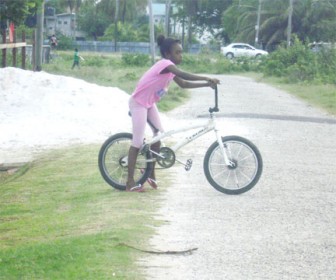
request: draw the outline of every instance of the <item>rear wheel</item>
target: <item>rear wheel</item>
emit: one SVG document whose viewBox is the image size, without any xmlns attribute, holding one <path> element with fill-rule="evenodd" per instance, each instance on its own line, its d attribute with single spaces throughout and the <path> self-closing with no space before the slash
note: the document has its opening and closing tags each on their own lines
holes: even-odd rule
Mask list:
<svg viewBox="0 0 336 280">
<path fill-rule="evenodd" d="M 254 144 L 247 139 L 237 136 L 222 137 L 222 140 L 225 151 L 229 159 L 232 163 L 232 166 L 229 166 L 225 163 L 223 155 L 218 142 L 214 142 L 207 151 L 204 160 L 204 171 L 207 179 L 212 186 L 219 191 L 228 194 L 240 194 L 246 192 L 256 185 L 262 173 L 263 164 L 260 152 Z"/>
<path fill-rule="evenodd" d="M 234 54 L 230 52 L 226 54 L 226 57 L 229 59 L 233 59 L 234 58 Z"/>
<path fill-rule="evenodd" d="M 128 154 L 132 141 L 132 134 L 128 133 L 119 133 L 108 138 L 103 144 L 100 150 L 98 160 L 99 169 L 101 174 L 105 181 L 113 187 L 120 190 L 125 190 L 128 174 Z M 139 153 L 137 160 L 134 177 L 136 184 L 143 184 L 151 173 L 153 166 L 151 159 L 151 153 L 148 151 L 143 153 Z"/>
</svg>

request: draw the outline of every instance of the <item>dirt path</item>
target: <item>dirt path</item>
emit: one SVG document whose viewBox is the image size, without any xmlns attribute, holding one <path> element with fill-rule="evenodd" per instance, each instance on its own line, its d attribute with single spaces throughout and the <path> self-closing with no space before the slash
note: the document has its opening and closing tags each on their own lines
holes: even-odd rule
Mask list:
<svg viewBox="0 0 336 280">
<path fill-rule="evenodd" d="M 228 196 L 216 191 L 206 181 L 202 168 L 203 159 L 207 148 L 213 141 L 211 134 L 184 150 L 180 158 L 193 158 L 195 164 L 189 174 L 179 165 L 169 170 L 169 177 L 174 179 L 173 183 L 162 193 L 164 200 L 157 218 L 166 222 L 158 229 L 158 233 L 151 241 L 152 249 L 164 251 L 184 250 L 198 248 L 192 255 L 148 255 L 140 261 L 144 269 L 148 279 L 283 279 L 334 279 L 336 272 L 336 171 L 336 120 L 333 118 L 289 95 L 272 87 L 258 83 L 250 79 L 236 76 L 217 76 L 221 79 L 220 93 L 220 110 L 227 118 L 219 118 L 220 125 L 223 129 L 223 135 L 238 134 L 252 140 L 260 149 L 264 162 L 264 170 L 261 180 L 256 187 L 249 192 L 239 196 Z M 207 113 L 207 108 L 212 105 L 213 95 L 206 89 L 194 90 L 193 97 L 188 103 L 171 113 L 169 117 L 175 117 L 177 123 L 191 122 L 194 117 Z"/>
</svg>

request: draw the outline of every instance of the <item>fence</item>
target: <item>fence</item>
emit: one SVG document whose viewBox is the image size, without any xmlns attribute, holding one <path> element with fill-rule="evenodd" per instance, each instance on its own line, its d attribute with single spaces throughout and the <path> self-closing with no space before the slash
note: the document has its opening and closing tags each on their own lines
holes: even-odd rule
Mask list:
<svg viewBox="0 0 336 280">
<path fill-rule="evenodd" d="M 42 63 L 46 63 L 48 64 L 50 60 L 51 52 L 51 47 L 48 45 L 43 45 L 42 48 Z M 27 45 L 26 48 L 26 52 L 27 60 L 31 63 L 29 64 L 34 64 L 34 49 L 33 45 Z"/>
<path fill-rule="evenodd" d="M 104 52 L 114 52 L 137 53 L 150 54 L 150 43 L 144 42 L 118 42 L 115 49 L 115 43 L 110 41 L 77 41 L 73 43 L 73 48 L 77 47 L 81 51 Z M 200 53 L 205 46 L 200 44 L 192 44 L 188 49 L 188 53 L 196 54 Z M 215 51 L 218 49 L 210 49 Z M 158 53 L 158 50 L 155 51 Z"/>
<path fill-rule="evenodd" d="M 0 44 L 0 49 L 2 52 L 2 61 L 1 66 L 6 68 L 7 64 L 7 51 L 8 49 L 12 49 L 12 64 L 15 68 L 16 67 L 17 61 L 17 49 L 21 47 L 22 61 L 21 59 L 22 68 L 25 69 L 26 51 L 25 52 L 26 45 L 25 38 L 25 34 L 23 31 L 22 36 L 22 41 L 24 42 L 16 42 L 15 32 L 13 35 L 13 39 L 12 42 L 8 43 L 6 41 L 6 30 L 3 29 L 1 30 L 2 44 Z"/>
</svg>

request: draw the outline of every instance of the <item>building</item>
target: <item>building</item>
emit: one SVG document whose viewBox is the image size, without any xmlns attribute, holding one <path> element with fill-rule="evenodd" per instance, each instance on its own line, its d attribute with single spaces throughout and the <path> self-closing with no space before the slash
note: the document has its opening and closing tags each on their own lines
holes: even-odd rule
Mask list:
<svg viewBox="0 0 336 280">
<path fill-rule="evenodd" d="M 76 13 L 69 13 L 55 14 L 55 9 L 51 7 L 48 7 L 45 12 L 44 21 L 44 26 L 46 34 L 49 37 L 58 32 L 59 32 L 68 37 L 76 38 L 77 39 L 84 39 L 86 34 L 84 32 L 77 29 L 76 17 Z"/>
</svg>

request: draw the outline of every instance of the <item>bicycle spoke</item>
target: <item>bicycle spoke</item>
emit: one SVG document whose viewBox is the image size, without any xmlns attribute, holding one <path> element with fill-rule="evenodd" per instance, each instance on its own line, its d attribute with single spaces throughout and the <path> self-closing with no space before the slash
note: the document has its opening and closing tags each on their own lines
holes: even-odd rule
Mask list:
<svg viewBox="0 0 336 280">
<path fill-rule="evenodd" d="M 235 158 L 239 158 L 239 156 L 243 148 L 243 147 L 241 144 L 240 147 L 238 148 L 240 148 L 236 156 L 235 157 Z"/>
<path fill-rule="evenodd" d="M 255 146 L 247 140 L 243 138 L 235 136 L 223 137 L 223 143 L 228 159 L 233 165 L 227 165 L 224 161 L 224 157 L 220 148 L 216 142 L 211 146 L 207 152 L 204 162 L 204 167 L 206 172 L 206 176 L 209 182 L 219 191 L 230 194 L 239 194 L 248 190 L 254 186 L 259 178 L 261 173 L 262 163 L 259 152 L 256 153 L 257 150 Z"/>
<path fill-rule="evenodd" d="M 239 188 L 239 182 L 237 176 L 236 170 L 234 170 L 234 173 L 233 171 L 236 183 L 237 189 Z"/>
<path fill-rule="evenodd" d="M 251 158 L 255 158 L 253 154 L 249 154 L 251 155 L 248 155 L 243 158 L 239 159 L 240 162 L 242 162 L 246 160 L 247 159 L 253 157 Z"/>
<path fill-rule="evenodd" d="M 123 190 L 126 188 L 126 184 L 128 175 L 127 160 L 129 149 L 132 139 L 132 135 L 128 133 L 120 133 L 113 136 L 106 140 L 101 149 L 99 155 L 99 168 L 102 175 L 106 182 L 112 186 L 118 189 Z M 134 180 L 137 182 L 142 181 L 143 183 L 151 171 L 151 165 L 150 156 L 147 152 L 147 154 L 138 154 L 138 160 L 136 164 Z M 139 172 L 141 168 L 146 172 Z"/>
</svg>

